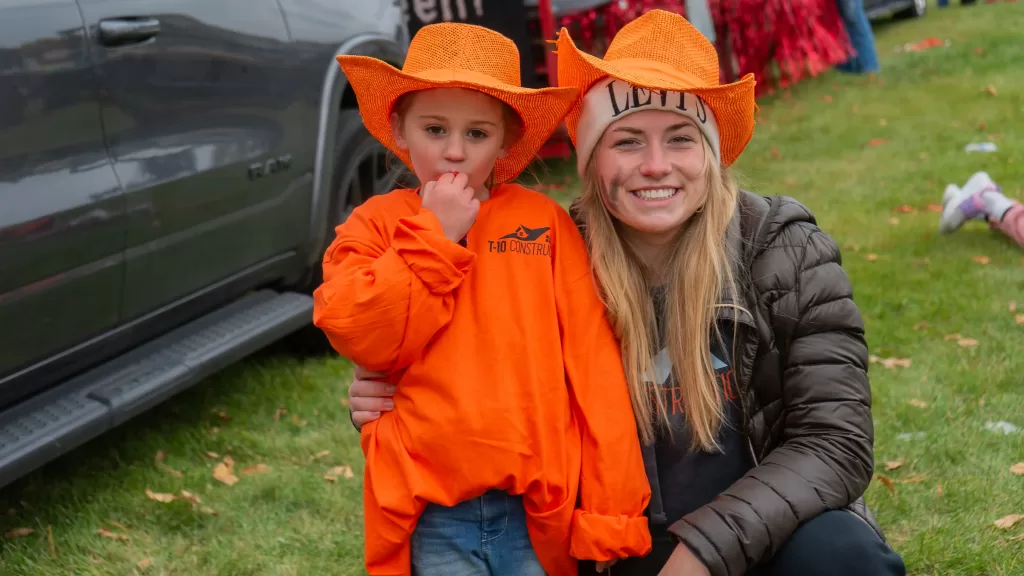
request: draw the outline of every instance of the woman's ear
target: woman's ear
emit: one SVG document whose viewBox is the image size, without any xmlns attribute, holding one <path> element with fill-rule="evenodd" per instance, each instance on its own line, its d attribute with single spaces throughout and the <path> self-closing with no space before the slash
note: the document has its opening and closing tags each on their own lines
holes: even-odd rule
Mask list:
<svg viewBox="0 0 1024 576">
<path fill-rule="evenodd" d="M 392 113 L 390 117 L 390 124 L 393 137 L 398 147 L 403 150 L 408 150 L 408 144 L 404 136 L 404 131 L 402 119 L 397 113 Z"/>
</svg>

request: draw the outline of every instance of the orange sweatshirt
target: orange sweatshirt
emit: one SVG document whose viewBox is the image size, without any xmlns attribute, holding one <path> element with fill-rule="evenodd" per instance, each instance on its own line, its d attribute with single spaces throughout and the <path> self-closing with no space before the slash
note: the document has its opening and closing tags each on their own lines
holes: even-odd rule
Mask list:
<svg viewBox="0 0 1024 576">
<path fill-rule="evenodd" d="M 340 226 L 323 262 L 324 282 L 315 292 L 314 320 L 340 354 L 369 369 L 387 372 L 396 386 L 395 409 L 363 428 L 366 568 L 371 575 L 410 575 L 410 536 L 427 501 L 450 507 L 494 488 L 523 495 L 531 541 L 545 571 L 553 576 L 576 575 L 576 558 L 602 560 L 647 554 L 652 546 L 644 512 L 650 496 L 619 349 L 591 275 L 584 241 L 566 211 L 547 196 L 514 184 L 504 184 L 483 203 L 464 247 L 447 239 L 437 218 L 422 206 L 416 190 L 398 190 L 368 200 Z"/>
</svg>

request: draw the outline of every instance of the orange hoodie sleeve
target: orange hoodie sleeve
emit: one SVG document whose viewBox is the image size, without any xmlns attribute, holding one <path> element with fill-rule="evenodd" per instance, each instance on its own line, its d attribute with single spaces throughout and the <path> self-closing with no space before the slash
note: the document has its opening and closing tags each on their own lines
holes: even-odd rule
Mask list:
<svg viewBox="0 0 1024 576">
<path fill-rule="evenodd" d="M 450 321 L 454 308 L 454 291 L 475 260 L 475 254 L 445 237 L 440 221 L 428 210 L 421 209 L 418 214 L 398 218 L 390 236 L 385 221 L 388 212 L 398 208 L 381 197 L 366 203 L 355 210 L 345 223 L 338 227 L 336 238 L 326 252 L 323 264 L 323 283 L 314 292 L 313 322 L 323 331 L 334 348 L 339 354 L 368 369 L 390 373 L 408 366 L 441 329 Z"/>
<path fill-rule="evenodd" d="M 643 515 L 651 496 L 618 343 L 608 321 L 593 278 L 584 242 L 568 214 L 561 209 L 557 226 L 557 245 L 554 256 L 554 281 L 566 371 L 582 433 L 582 462 L 580 478 L 580 508 L 574 511 L 571 529 L 570 553 L 577 559 L 606 560 L 647 554 L 651 549 L 648 519 Z"/>
</svg>

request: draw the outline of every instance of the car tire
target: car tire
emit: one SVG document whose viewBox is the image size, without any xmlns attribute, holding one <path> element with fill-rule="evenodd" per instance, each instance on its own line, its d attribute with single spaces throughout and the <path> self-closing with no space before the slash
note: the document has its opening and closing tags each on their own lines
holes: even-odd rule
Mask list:
<svg viewBox="0 0 1024 576">
<path fill-rule="evenodd" d="M 927 10 L 927 0 L 912 0 L 911 5 L 903 10 L 895 14 L 896 18 L 904 19 L 915 18 L 919 18 L 924 16 Z"/>
</svg>

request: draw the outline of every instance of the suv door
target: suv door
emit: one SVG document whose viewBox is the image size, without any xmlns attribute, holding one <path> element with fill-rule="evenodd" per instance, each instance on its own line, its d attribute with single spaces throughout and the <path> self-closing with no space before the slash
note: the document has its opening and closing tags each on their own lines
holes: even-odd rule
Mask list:
<svg viewBox="0 0 1024 576">
<path fill-rule="evenodd" d="M 291 157 L 303 143 L 287 130 L 292 94 L 289 77 L 289 39 L 281 12 L 274 0 L 79 0 L 88 27 L 96 33 L 95 56 L 103 90 L 102 114 L 110 154 L 127 198 L 128 213 L 124 307 L 121 314 L 127 321 L 176 300 L 301 243 L 309 216 L 309 193 L 292 183 L 297 176 L 288 172 Z"/>
<path fill-rule="evenodd" d="M 123 252 L 125 203 L 104 146 L 94 76 L 88 56 L 88 41 L 75 0 L 0 0 L 0 407 L 49 383 L 49 378 L 34 371 L 29 379 L 26 367 L 118 325 L 124 269 Z"/>
</svg>

